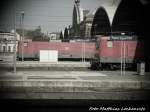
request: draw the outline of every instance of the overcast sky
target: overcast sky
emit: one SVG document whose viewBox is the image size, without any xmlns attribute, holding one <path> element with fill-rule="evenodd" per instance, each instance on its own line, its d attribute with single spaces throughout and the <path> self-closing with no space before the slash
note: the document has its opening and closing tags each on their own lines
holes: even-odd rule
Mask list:
<svg viewBox="0 0 150 112">
<path fill-rule="evenodd" d="M 0 30 L 8 30 L 12 29 L 12 26 L 14 26 L 14 13 L 16 9 L 16 26 L 19 27 L 20 25 L 20 12 L 23 11 L 25 12 L 24 20 L 24 24 L 25 28 L 29 29 L 33 29 L 40 25 L 43 31 L 46 32 L 54 32 L 63 30 L 65 27 L 72 24 L 72 14 L 73 10 L 74 0 L 4 0 L 2 1 L 4 2 L 0 1 L 1 11 L 0 9 L 1 14 L 0 19 Z M 100 6 L 105 0 L 81 0 L 81 7 L 83 7 L 83 9 L 88 9 L 92 10 L 96 9 L 96 7 Z M 110 1 L 110 0 L 106 0 L 108 1 Z"/>
<path fill-rule="evenodd" d="M 9 31 L 13 28 L 15 19 L 16 16 L 16 25 L 18 29 L 20 26 L 20 16 L 21 16 L 20 12 L 23 11 L 25 12 L 24 23 L 25 28 L 28 29 L 34 29 L 38 26 L 40 25 L 42 29 L 42 31 L 47 32 L 55 32 L 63 30 L 66 26 L 68 26 L 72 24 L 72 17 L 74 2 L 74 0 L 0 0 L 0 31 L 5 31 L 5 30 Z M 92 11 L 93 11 L 98 7 L 103 5 L 107 5 L 107 7 L 110 7 L 116 3 L 114 2 L 121 1 L 119 0 L 80 0 L 81 2 L 81 7 L 84 9 L 88 9 Z M 110 11 L 107 12 L 111 12 L 111 8 L 110 9 Z"/>
</svg>

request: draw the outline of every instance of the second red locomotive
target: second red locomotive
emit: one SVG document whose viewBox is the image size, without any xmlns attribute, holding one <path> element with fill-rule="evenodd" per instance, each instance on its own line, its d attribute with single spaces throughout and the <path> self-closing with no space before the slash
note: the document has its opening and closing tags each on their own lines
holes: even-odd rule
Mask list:
<svg viewBox="0 0 150 112">
<path fill-rule="evenodd" d="M 95 58 L 92 59 L 91 64 L 91 65 L 93 69 L 97 69 L 110 68 L 108 69 L 120 68 L 122 62 L 126 64 L 126 67 L 131 67 L 140 61 L 142 61 L 143 57 L 143 45 L 141 41 L 138 41 L 136 36 L 103 36 L 99 36 L 96 43 Z"/>
</svg>

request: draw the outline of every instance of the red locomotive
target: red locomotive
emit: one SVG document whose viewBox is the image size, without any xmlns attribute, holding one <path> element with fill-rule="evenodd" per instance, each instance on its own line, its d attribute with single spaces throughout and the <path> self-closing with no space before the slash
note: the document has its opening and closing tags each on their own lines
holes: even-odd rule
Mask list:
<svg viewBox="0 0 150 112">
<path fill-rule="evenodd" d="M 25 41 L 24 43 L 23 52 L 23 56 L 25 60 L 28 59 L 38 60 L 39 58 L 40 49 L 41 50 L 57 50 L 58 52 L 58 58 L 61 59 L 84 59 L 82 58 L 86 59 L 90 59 L 94 57 L 95 45 L 95 43 L 93 42 L 47 42 L 31 41 Z M 18 47 L 18 58 L 21 59 L 22 55 L 22 46 L 21 42 L 19 42 Z"/>
<path fill-rule="evenodd" d="M 112 69 L 121 67 L 121 63 L 125 63 L 126 65 L 126 67 L 130 67 L 138 62 L 143 60 L 143 43 L 142 41 L 138 41 L 136 36 L 99 36 L 97 39 L 96 43 L 94 42 L 77 42 L 79 41 L 73 42 L 48 42 L 30 41 L 26 41 L 24 42 L 23 51 L 24 51 L 23 54 L 24 59 L 39 59 L 39 54 L 40 50 L 57 50 L 58 52 L 58 58 L 61 59 L 69 59 L 73 60 L 76 59 L 80 60 L 84 58 L 90 60 L 91 58 L 91 67 L 95 69 L 100 68 L 100 69 L 107 68 Z M 19 42 L 18 47 L 18 58 L 21 59 L 22 55 L 22 46 L 21 42 Z"/>
<path fill-rule="evenodd" d="M 134 66 L 132 65 L 136 65 L 136 63 L 143 60 L 143 45 L 141 41 L 138 41 L 136 36 L 102 36 L 98 38 L 96 44 L 95 57 L 92 59 L 91 64 L 92 69 L 99 69 L 108 68 L 110 69 L 119 68 L 121 67 L 121 63 L 125 63 L 127 68 L 132 67 Z"/>
</svg>

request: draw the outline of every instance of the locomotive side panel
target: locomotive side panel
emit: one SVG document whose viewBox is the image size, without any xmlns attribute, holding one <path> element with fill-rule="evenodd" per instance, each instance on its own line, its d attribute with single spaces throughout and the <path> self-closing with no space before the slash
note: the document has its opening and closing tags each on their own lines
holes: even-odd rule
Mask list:
<svg viewBox="0 0 150 112">
<path fill-rule="evenodd" d="M 35 59 L 33 58 L 39 59 L 39 54 L 40 50 L 57 50 L 58 52 L 58 58 L 63 58 L 68 59 L 66 58 L 74 59 L 78 59 L 83 58 L 83 54 L 84 56 L 84 57 L 89 59 L 93 57 L 94 57 L 95 43 L 91 42 L 84 43 L 84 44 L 80 42 L 69 43 L 67 42 L 41 42 L 33 41 L 35 42 L 29 41 L 31 42 L 25 42 L 23 50 L 24 51 L 23 56 L 24 54 L 24 58 L 30 58 Z M 18 57 L 21 58 L 22 56 L 22 49 L 21 47 L 23 46 L 20 41 L 18 49 Z"/>
<path fill-rule="evenodd" d="M 100 41 L 99 54 L 100 62 L 103 63 L 119 63 L 120 62 L 121 52 L 121 47 L 120 49 L 121 43 L 117 41 L 111 41 L 108 37 L 106 38 L 107 37 L 102 37 Z"/>
<path fill-rule="evenodd" d="M 123 38 L 121 37 L 123 36 L 117 36 L 114 38 L 106 36 L 102 36 L 98 38 L 96 44 L 95 56 L 91 62 L 91 68 L 93 69 L 97 69 L 110 68 L 108 69 L 120 68 L 121 66 L 121 62 L 124 62 L 125 60 L 126 66 L 127 68 L 131 68 L 135 69 L 136 67 L 136 63 L 137 63 L 144 60 L 144 56 L 143 52 L 144 52 L 143 46 L 144 46 L 142 41 L 137 40 L 135 36 L 131 37 L 132 36 L 127 36 Z"/>
<path fill-rule="evenodd" d="M 34 58 L 34 44 L 31 43 L 33 42 L 24 42 L 23 45 L 20 41 L 18 44 L 18 58 L 20 58 L 21 60 L 22 56 L 22 49 L 23 51 L 23 57 L 26 58 Z"/>
<path fill-rule="evenodd" d="M 110 38 L 105 37 L 101 37 L 99 50 L 99 56 L 100 62 L 105 63 L 119 63 L 121 62 L 121 58 L 122 58 L 126 57 L 125 58 L 126 63 L 133 63 L 135 61 L 140 60 L 141 56 L 142 58 L 141 49 L 140 51 L 141 46 L 140 43 L 137 42 L 137 40 L 127 40 L 123 41 L 117 40 L 110 40 Z"/>
</svg>

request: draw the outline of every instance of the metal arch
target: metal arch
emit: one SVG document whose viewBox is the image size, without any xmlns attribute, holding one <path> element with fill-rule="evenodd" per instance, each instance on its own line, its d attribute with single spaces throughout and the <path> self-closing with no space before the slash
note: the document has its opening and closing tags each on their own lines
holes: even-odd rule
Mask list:
<svg viewBox="0 0 150 112">
<path fill-rule="evenodd" d="M 91 34 L 92 36 L 96 35 L 100 35 L 101 34 L 106 35 L 110 33 L 111 31 L 111 27 L 110 20 L 108 14 L 106 10 L 103 6 L 101 6 L 98 8 L 97 9 L 95 13 L 93 21 L 91 30 Z"/>
<path fill-rule="evenodd" d="M 135 32 L 133 33 L 137 34 L 139 26 L 138 25 L 140 21 L 140 14 L 142 7 L 142 5 L 141 0 L 122 0 L 117 8 L 116 13 L 115 11 L 114 17 L 112 23 L 112 32 Z"/>
</svg>

